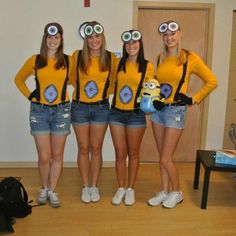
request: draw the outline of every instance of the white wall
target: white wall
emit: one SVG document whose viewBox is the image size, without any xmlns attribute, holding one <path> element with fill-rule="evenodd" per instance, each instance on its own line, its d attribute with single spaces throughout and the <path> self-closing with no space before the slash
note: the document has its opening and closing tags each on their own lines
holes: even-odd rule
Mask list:
<svg viewBox="0 0 236 236">
<path fill-rule="evenodd" d="M 107 42 L 107 48 L 112 51 L 120 51 L 122 46 L 120 39 L 120 34 L 125 30 L 132 28 L 133 10 L 133 0 L 91 0 L 91 8 L 83 8 L 83 0 L 43 0 L 39 1 L 29 0 L 1 0 L 0 3 L 0 50 L 1 54 L 0 63 L 1 67 L 0 72 L 1 83 L 0 90 L 0 108 L 1 112 L 0 133 L 0 162 L 36 161 L 37 157 L 33 139 L 29 133 L 29 125 L 28 121 L 29 111 L 29 103 L 19 92 L 16 88 L 14 82 L 14 76 L 27 58 L 33 54 L 38 53 L 45 24 L 52 21 L 56 21 L 62 24 L 65 32 L 65 52 L 70 54 L 76 49 L 82 47 L 82 41 L 78 36 L 77 29 L 82 22 L 89 20 L 97 20 L 104 26 Z M 176 0 L 176 2 L 193 2 L 216 3 L 212 69 L 219 80 L 219 88 L 210 96 L 209 118 L 207 132 L 207 148 L 221 148 L 223 140 L 224 124 L 226 104 L 231 38 L 232 19 L 233 9 L 236 9 L 236 0 L 212 0 L 204 1 L 196 0 L 192 1 L 188 0 Z M 65 153 L 65 161 L 75 161 L 77 149 L 73 132 L 68 138 Z M 114 153 L 110 133 L 107 132 L 104 145 L 103 157 L 107 161 L 114 161 Z"/>
</svg>

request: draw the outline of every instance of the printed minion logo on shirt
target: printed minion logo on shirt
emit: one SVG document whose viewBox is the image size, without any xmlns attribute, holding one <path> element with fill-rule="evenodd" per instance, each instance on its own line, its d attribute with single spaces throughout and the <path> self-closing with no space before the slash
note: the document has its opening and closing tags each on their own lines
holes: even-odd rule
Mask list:
<svg viewBox="0 0 236 236">
<path fill-rule="evenodd" d="M 156 112 L 156 108 L 153 106 L 153 102 L 156 100 L 162 102 L 164 102 L 164 99 L 162 95 L 161 94 L 161 90 L 160 85 L 157 80 L 153 78 L 154 79 L 150 79 L 145 82 L 141 91 L 140 97 L 138 97 L 137 102 L 140 103 L 140 109 L 145 112 Z"/>
</svg>

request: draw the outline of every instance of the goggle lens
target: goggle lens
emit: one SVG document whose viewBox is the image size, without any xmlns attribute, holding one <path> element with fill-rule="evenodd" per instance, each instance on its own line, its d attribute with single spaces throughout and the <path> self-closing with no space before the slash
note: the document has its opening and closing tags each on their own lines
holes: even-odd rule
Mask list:
<svg viewBox="0 0 236 236">
<path fill-rule="evenodd" d="M 53 36 L 57 34 L 58 32 L 58 28 L 56 26 L 52 25 L 49 27 L 48 27 L 47 31 L 49 35 Z"/>
<path fill-rule="evenodd" d="M 121 37 L 124 42 L 127 42 L 131 40 L 132 36 L 130 32 L 124 32 Z"/>
<path fill-rule="evenodd" d="M 103 32 L 103 28 L 100 24 L 96 24 L 93 28 L 95 33 L 98 34 L 104 33 Z"/>
<path fill-rule="evenodd" d="M 135 41 L 137 41 L 141 39 L 141 33 L 138 31 L 133 31 L 132 34 L 132 39 Z"/>
<path fill-rule="evenodd" d="M 93 31 L 93 27 L 90 25 L 88 25 L 86 26 L 84 31 L 86 36 L 88 36 L 92 35 Z"/>
<path fill-rule="evenodd" d="M 162 33 L 166 32 L 168 28 L 168 27 L 167 23 L 164 23 L 160 25 L 159 28 L 159 32 Z"/>
</svg>

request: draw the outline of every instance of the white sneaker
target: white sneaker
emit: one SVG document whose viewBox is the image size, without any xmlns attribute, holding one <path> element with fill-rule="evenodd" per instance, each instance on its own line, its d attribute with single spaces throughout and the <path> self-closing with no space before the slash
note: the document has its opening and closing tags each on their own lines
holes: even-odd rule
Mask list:
<svg viewBox="0 0 236 236">
<path fill-rule="evenodd" d="M 119 187 L 112 199 L 112 204 L 117 205 L 119 205 L 122 201 L 124 197 L 126 192 L 125 188 L 120 187 L 120 189 Z"/>
<path fill-rule="evenodd" d="M 168 197 L 168 192 L 164 191 L 162 191 L 155 194 L 157 195 L 152 198 L 148 200 L 148 204 L 151 206 L 157 206 L 164 202 Z"/>
<path fill-rule="evenodd" d="M 48 188 L 44 187 L 39 190 L 39 194 L 37 199 L 37 203 L 40 204 L 46 204 L 48 195 L 47 192 L 48 192 Z"/>
<path fill-rule="evenodd" d="M 183 200 L 183 196 L 182 192 L 173 191 L 168 194 L 168 198 L 163 202 L 162 206 L 166 208 L 174 208 L 177 204 L 182 202 Z"/>
<path fill-rule="evenodd" d="M 51 206 L 51 207 L 55 208 L 60 207 L 60 202 L 58 196 L 58 194 L 51 190 L 49 190 L 48 193 L 48 197 L 49 203 Z"/>
<path fill-rule="evenodd" d="M 126 191 L 125 195 L 125 199 L 124 201 L 125 205 L 129 205 L 129 206 L 134 204 L 135 202 L 134 189 L 130 188 L 129 187 Z"/>
<path fill-rule="evenodd" d="M 81 199 L 81 201 L 85 203 L 89 203 L 91 200 L 90 192 L 90 188 L 86 186 L 84 186 L 82 190 Z"/>
<path fill-rule="evenodd" d="M 96 202 L 100 200 L 100 196 L 98 188 L 95 186 L 94 186 L 90 188 L 91 201 L 94 202 Z"/>
</svg>

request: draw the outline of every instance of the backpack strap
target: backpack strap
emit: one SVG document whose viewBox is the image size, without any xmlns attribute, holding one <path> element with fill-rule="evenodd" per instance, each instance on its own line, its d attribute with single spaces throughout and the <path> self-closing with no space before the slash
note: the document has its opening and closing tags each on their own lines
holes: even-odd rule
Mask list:
<svg viewBox="0 0 236 236">
<path fill-rule="evenodd" d="M 107 78 L 105 84 L 103 92 L 103 96 L 101 97 L 104 99 L 106 99 L 107 95 L 107 91 L 109 87 L 110 82 L 109 77 L 110 79 L 111 67 L 111 63 L 112 65 L 111 60 L 111 53 L 109 51 L 105 51 L 109 54 L 108 55 L 110 63 L 110 65 Z"/>
<path fill-rule="evenodd" d="M 64 54 L 64 58 L 66 66 L 66 71 L 67 69 L 66 74 L 66 78 L 64 82 L 62 91 L 61 100 L 63 102 L 65 102 L 66 97 L 66 93 L 67 85 L 69 78 L 68 79 L 69 67 L 69 59 L 68 55 Z"/>
<path fill-rule="evenodd" d="M 77 74 L 76 81 L 76 85 L 77 83 L 76 90 L 76 100 L 79 100 L 80 94 L 80 90 L 79 86 L 80 88 L 79 81 L 79 65 L 81 60 L 82 52 L 83 51 L 79 50 L 77 59 L 76 70 L 76 76 Z"/>
<path fill-rule="evenodd" d="M 40 99 L 40 86 L 38 78 L 36 66 L 38 61 L 40 57 L 40 56 L 38 53 L 35 60 L 35 79 L 36 87 L 34 91 L 29 95 L 28 99 L 31 100 L 33 99 L 31 98 L 36 98 L 36 99 L 39 103 Z"/>
</svg>

